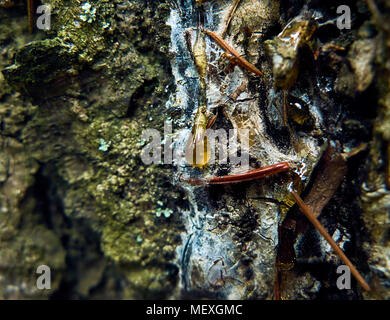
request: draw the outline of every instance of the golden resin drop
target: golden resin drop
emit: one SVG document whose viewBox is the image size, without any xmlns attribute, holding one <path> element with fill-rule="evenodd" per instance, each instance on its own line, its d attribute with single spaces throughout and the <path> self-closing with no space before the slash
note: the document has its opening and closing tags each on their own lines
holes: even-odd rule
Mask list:
<svg viewBox="0 0 390 320">
<path fill-rule="evenodd" d="M 193 141 L 192 137 L 189 138 L 187 142 L 186 149 L 186 160 L 191 166 L 203 168 L 209 161 L 211 156 L 211 152 L 210 145 L 206 136 L 204 136 L 200 141 L 194 142 Z"/>
</svg>

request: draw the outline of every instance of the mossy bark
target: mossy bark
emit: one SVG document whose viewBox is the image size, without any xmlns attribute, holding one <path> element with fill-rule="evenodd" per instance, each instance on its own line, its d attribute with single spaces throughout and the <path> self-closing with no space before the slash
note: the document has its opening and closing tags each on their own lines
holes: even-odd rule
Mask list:
<svg viewBox="0 0 390 320">
<path fill-rule="evenodd" d="M 196 297 L 272 298 L 278 227 L 289 209 L 280 202 L 286 201 L 287 192 L 281 179 L 235 187 L 194 189 L 177 181 L 180 174 L 200 174 L 197 170 L 166 165 L 144 165 L 140 156 L 146 142 L 141 140 L 143 129 L 154 128 L 163 133 L 164 120 L 174 120 L 174 129 L 191 130 L 200 81 L 188 51 L 176 38 L 175 27 L 166 23 L 175 11 L 187 18 L 179 28 L 196 29 L 200 7 L 193 1 L 80 1 L 44 0 L 52 8 L 52 28 L 29 35 L 24 1 L 14 1 L 14 7 L 0 8 L 0 118 L 1 122 L 0 181 L 0 298 L 165 298 Z M 314 36 L 320 47 L 310 45 L 299 53 L 301 58 L 298 79 L 289 92 L 290 105 L 300 104 L 304 111 L 290 109 L 291 125 L 306 138 L 304 162 L 312 171 L 324 140 L 338 141 L 342 151 L 347 152 L 366 142 L 370 149 L 349 160 L 349 172 L 319 218 L 329 231 L 342 233 L 338 240 L 361 271 L 372 280 L 373 292 L 363 295 L 356 285 L 349 292 L 337 290 L 335 283 L 337 260 L 312 228 L 300 237 L 295 247 L 298 259 L 295 268 L 283 276 L 283 297 L 292 299 L 337 298 L 342 299 L 389 298 L 389 158 L 390 70 L 388 3 L 378 0 L 371 8 L 363 1 L 337 1 L 329 8 L 329 3 L 320 1 L 276 1 L 242 0 L 228 29 L 228 40 L 266 75 L 260 80 L 236 69 L 246 82 L 247 99 L 255 101 L 247 108 L 226 106 L 217 122 L 217 126 L 243 128 L 265 124 L 265 131 L 251 137 L 256 148 L 251 161 L 264 164 L 281 159 L 293 147 L 287 130 L 275 105 L 281 106 L 280 96 L 271 94 L 274 84 L 272 61 L 265 40 L 275 41 L 279 33 L 306 5 L 322 17 L 322 22 L 335 18 L 337 5 L 350 4 L 354 22 L 351 30 L 338 31 L 334 25 L 324 23 Z M 218 94 L 241 79 L 213 86 L 222 74 L 228 82 L 232 67 L 217 58 L 207 82 Z M 35 284 L 37 267 L 43 264 L 52 267 L 52 290 L 38 290 Z M 185 84 L 177 81 L 187 71 L 191 76 Z M 345 49 L 337 51 L 325 46 L 328 42 Z M 230 1 L 215 1 L 225 11 Z M 217 18 L 208 25 L 220 27 L 224 24 Z M 226 266 L 216 260 L 217 254 L 226 258 Z M 207 14 L 213 13 L 209 3 L 204 2 Z M 211 167 L 224 173 L 230 167 Z M 227 277 L 222 286 L 219 276 L 222 272 Z M 191 98 L 185 103 L 184 87 Z M 208 38 L 207 45 L 216 48 Z M 302 158 L 293 156 L 292 163 Z M 177 51 L 168 51 L 177 45 Z"/>
</svg>

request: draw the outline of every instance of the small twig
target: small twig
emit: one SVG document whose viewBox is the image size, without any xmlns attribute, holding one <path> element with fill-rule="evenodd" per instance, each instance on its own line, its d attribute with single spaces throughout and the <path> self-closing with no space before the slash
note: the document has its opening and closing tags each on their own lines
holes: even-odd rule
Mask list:
<svg viewBox="0 0 390 320">
<path fill-rule="evenodd" d="M 342 156 L 346 159 L 348 159 L 354 156 L 367 149 L 368 145 L 367 143 L 362 143 L 362 144 L 348 152 L 342 154 Z"/>
<path fill-rule="evenodd" d="M 32 33 L 33 33 L 34 21 L 34 1 L 32 0 L 28 0 L 27 2 L 28 14 L 29 32 Z"/>
<path fill-rule="evenodd" d="M 351 272 L 356 279 L 367 292 L 371 290 L 369 286 L 351 262 L 329 234 L 321 224 L 310 209 L 304 202 L 300 196 L 295 192 L 291 190 L 291 193 L 295 199 L 300 209 L 308 219 L 326 240 L 331 246 L 336 253 L 345 264 L 350 268 Z"/>
<path fill-rule="evenodd" d="M 218 35 L 215 33 L 209 30 L 205 30 L 205 33 L 210 37 L 224 50 L 234 56 L 232 57 L 227 57 L 231 60 L 242 67 L 260 76 L 263 76 L 263 73 L 259 70 L 252 64 L 240 56 L 240 54 L 234 49 L 224 40 Z"/>
<path fill-rule="evenodd" d="M 234 0 L 234 2 L 231 7 L 229 11 L 227 21 L 225 25 L 225 27 L 222 33 L 222 38 L 225 38 L 227 31 L 230 25 L 230 23 L 237 8 L 241 0 Z"/>
<path fill-rule="evenodd" d="M 285 126 L 288 127 L 289 125 L 288 120 L 287 103 L 288 103 L 287 100 L 288 90 L 283 90 L 283 121 Z"/>
<path fill-rule="evenodd" d="M 247 89 L 248 84 L 247 81 L 243 81 L 239 87 L 237 87 L 235 91 L 229 95 L 229 98 L 235 102 L 240 95 L 242 93 L 246 91 Z"/>
</svg>

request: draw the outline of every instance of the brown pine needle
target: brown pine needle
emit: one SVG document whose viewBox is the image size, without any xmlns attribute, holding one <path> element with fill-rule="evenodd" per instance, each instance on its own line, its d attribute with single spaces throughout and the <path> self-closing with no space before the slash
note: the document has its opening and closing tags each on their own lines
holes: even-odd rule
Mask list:
<svg viewBox="0 0 390 320">
<path fill-rule="evenodd" d="M 228 14 L 228 18 L 224 29 L 222 33 L 222 38 L 225 38 L 225 36 L 227 32 L 230 25 L 230 23 L 237 8 L 241 0 L 235 0 L 230 9 Z"/>
<path fill-rule="evenodd" d="M 351 272 L 356 279 L 367 292 L 371 290 L 369 286 L 341 249 L 338 246 L 333 239 L 321 224 L 310 209 L 304 202 L 300 196 L 296 192 L 292 191 L 291 193 L 295 199 L 300 209 L 314 226 L 326 240 L 331 246 L 336 253 L 343 262 L 350 268 Z"/>
<path fill-rule="evenodd" d="M 34 5 L 33 0 L 28 0 L 27 2 L 28 14 L 29 32 L 31 33 L 33 32 L 34 22 Z"/>
<path fill-rule="evenodd" d="M 263 76 L 263 73 L 259 70 L 252 64 L 240 56 L 240 54 L 218 35 L 215 33 L 209 30 L 205 30 L 205 33 L 210 37 L 224 50 L 229 53 L 235 57 L 227 57 L 230 59 L 243 68 L 244 68 L 260 76 Z"/>
</svg>

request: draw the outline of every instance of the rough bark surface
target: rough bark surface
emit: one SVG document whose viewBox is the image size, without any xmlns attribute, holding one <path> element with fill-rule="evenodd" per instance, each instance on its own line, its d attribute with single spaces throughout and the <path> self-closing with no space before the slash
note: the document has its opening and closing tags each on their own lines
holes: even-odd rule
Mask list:
<svg viewBox="0 0 390 320">
<path fill-rule="evenodd" d="M 202 5 L 192 0 L 157 1 L 125 0 L 103 1 L 80 1 L 44 0 L 52 9 L 52 29 L 29 34 L 25 1 L 0 2 L 0 299 L 188 298 L 272 299 L 281 255 L 289 261 L 289 270 L 282 270 L 279 283 L 282 299 L 390 299 L 390 285 L 390 5 L 386 0 L 363 1 L 241 0 L 227 28 L 226 23 L 232 0 L 203 1 Z M 216 186 L 192 186 L 185 178 L 199 178 L 236 173 L 239 167 L 228 161 L 197 168 L 188 165 L 184 153 L 197 111 L 204 103 L 210 112 L 218 113 L 213 129 L 245 129 L 249 131 L 250 164 L 252 168 L 288 161 L 295 172 L 244 183 Z M 345 171 L 342 163 L 333 170 L 335 175 L 322 185 L 324 198 L 336 184 L 340 183 L 330 200 L 323 199 L 315 204 L 322 209 L 319 219 L 370 284 L 373 291 L 366 293 L 353 281 L 351 290 L 339 290 L 336 285 L 338 267 L 341 263 L 324 240 L 302 217 L 288 191 L 293 179 L 302 194 L 314 199 L 319 196 L 310 194 L 322 155 L 329 144 L 340 154 L 349 155 Z M 141 138 L 145 129 L 157 129 L 166 143 L 170 138 L 178 156 L 173 164 L 146 165 L 140 158 L 149 141 Z M 202 32 L 202 28 L 221 34 L 226 29 L 224 40 L 265 75 L 260 77 L 224 58 L 224 50 L 211 38 Z M 52 268 L 52 290 L 38 290 L 36 286 L 36 267 L 43 264 Z M 352 28 L 340 30 L 336 25 L 338 5 L 347 5 L 351 8 Z M 306 30 L 296 50 L 283 45 L 283 35 L 291 36 L 293 28 Z M 172 123 L 173 133 L 164 137 L 165 122 Z M 204 73 L 198 57 L 205 58 Z M 284 102 L 287 107 L 287 123 L 283 113 Z"/>
</svg>

